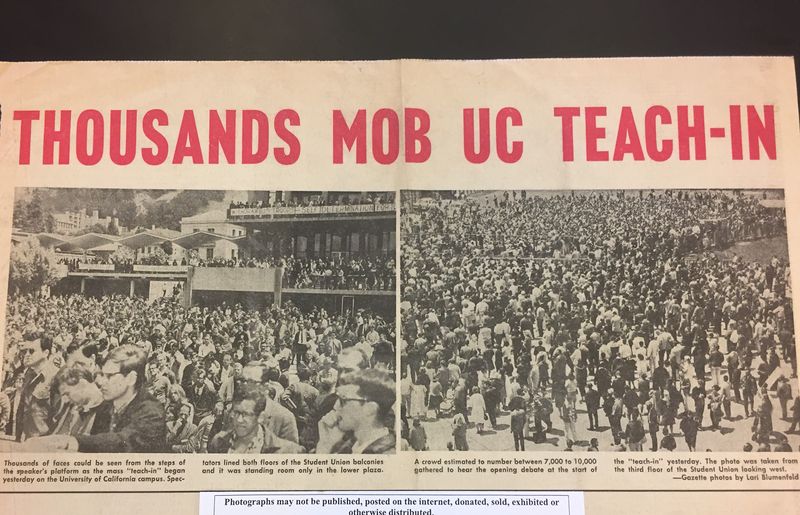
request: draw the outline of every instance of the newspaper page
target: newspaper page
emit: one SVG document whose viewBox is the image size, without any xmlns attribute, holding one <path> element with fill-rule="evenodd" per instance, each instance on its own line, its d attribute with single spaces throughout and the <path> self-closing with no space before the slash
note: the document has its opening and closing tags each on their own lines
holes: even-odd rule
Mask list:
<svg viewBox="0 0 800 515">
<path fill-rule="evenodd" d="M 160 511 L 222 513 L 230 507 L 332 511 L 337 513 L 411 515 L 473 509 L 564 511 L 558 492 L 585 492 L 570 512 L 613 513 L 621 506 L 644 506 L 652 512 L 798 511 L 800 418 L 791 262 L 798 254 L 800 136 L 793 61 L 778 57 L 473 61 L 283 62 L 107 62 L 0 63 L 0 258 L 3 366 L 0 399 L 0 509 L 4 513 L 82 513 L 89 509 L 138 514 L 145 503 Z M 301 492 L 340 491 L 342 496 L 306 499 Z M 270 498 L 247 492 L 285 492 Z M 440 492 L 418 498 L 403 492 Z"/>
</svg>

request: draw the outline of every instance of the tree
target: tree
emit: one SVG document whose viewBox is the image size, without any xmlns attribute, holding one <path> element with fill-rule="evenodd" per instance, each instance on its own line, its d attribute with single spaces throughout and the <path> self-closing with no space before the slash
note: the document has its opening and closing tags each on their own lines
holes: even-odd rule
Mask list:
<svg viewBox="0 0 800 515">
<path fill-rule="evenodd" d="M 111 260 L 115 263 L 131 263 L 135 262 L 136 254 L 135 250 L 130 247 L 123 245 L 119 245 L 115 251 L 110 256 Z"/>
<path fill-rule="evenodd" d="M 225 197 L 225 192 L 218 190 L 181 190 L 166 200 L 159 200 L 148 206 L 147 210 L 136 217 L 136 224 L 147 227 L 152 225 L 172 229 L 179 229 L 181 218 L 192 216 L 206 209 L 211 202 L 221 202 Z"/>
<path fill-rule="evenodd" d="M 160 247 L 155 247 L 153 253 L 149 257 L 152 264 L 157 265 L 164 265 L 169 263 L 169 259 L 168 256 L 162 247 L 158 246 Z"/>
<path fill-rule="evenodd" d="M 30 232 L 38 233 L 43 232 L 53 232 L 55 225 L 55 221 L 52 215 L 43 211 L 41 194 L 39 190 L 35 188 L 29 200 L 21 199 L 15 202 L 13 216 L 13 225 L 18 228 Z"/>
<path fill-rule="evenodd" d="M 42 248 L 37 238 L 29 238 L 12 247 L 10 257 L 9 290 L 13 293 L 23 294 L 37 291 L 44 286 L 51 286 L 65 276 L 64 271 L 57 265 L 54 251 Z"/>
<path fill-rule="evenodd" d="M 112 218 L 107 227 L 107 232 L 108 234 L 117 236 L 120 234 L 120 230 L 115 218 Z"/>
</svg>

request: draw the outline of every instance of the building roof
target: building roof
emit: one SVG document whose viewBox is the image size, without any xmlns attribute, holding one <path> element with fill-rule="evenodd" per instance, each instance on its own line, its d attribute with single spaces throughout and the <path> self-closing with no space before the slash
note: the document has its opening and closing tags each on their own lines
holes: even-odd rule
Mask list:
<svg viewBox="0 0 800 515">
<path fill-rule="evenodd" d="M 249 249 L 258 252 L 266 252 L 267 250 L 266 246 L 261 242 L 255 238 L 251 235 L 247 235 L 243 236 L 237 237 L 230 239 L 241 249 Z"/>
<path fill-rule="evenodd" d="M 118 250 L 119 246 L 119 242 L 110 242 L 112 243 L 107 243 L 96 246 L 86 250 L 94 252 L 110 252 L 112 253 Z"/>
<path fill-rule="evenodd" d="M 56 245 L 56 248 L 60 250 L 70 251 L 79 250 L 87 250 L 109 243 L 115 242 L 119 240 L 119 237 L 105 234 L 93 233 L 88 233 L 83 235 L 70 239 L 63 243 Z"/>
<path fill-rule="evenodd" d="M 176 231 L 170 231 L 163 229 L 165 230 L 150 230 L 123 237 L 119 241 L 121 244 L 131 248 L 136 249 L 158 244 L 169 241 L 170 241 L 181 234 Z"/>
<path fill-rule="evenodd" d="M 172 240 L 173 243 L 185 248 L 189 249 L 213 243 L 220 240 L 234 241 L 232 238 L 216 233 L 212 233 L 204 231 L 197 231 L 199 232 L 188 233 Z"/>
<path fill-rule="evenodd" d="M 26 237 L 34 236 L 38 238 L 42 245 L 55 247 L 58 251 L 69 252 L 81 252 L 92 251 L 105 252 L 114 251 L 121 245 L 136 249 L 168 242 L 175 244 L 188 249 L 215 243 L 220 240 L 227 240 L 242 246 L 257 247 L 262 244 L 247 236 L 233 237 L 218 233 L 203 231 L 194 232 L 186 234 L 167 229 L 151 229 L 139 233 L 120 236 L 96 233 L 90 233 L 70 238 L 48 233 L 41 233 L 29 236 L 21 233 L 15 235 L 15 241 L 20 241 Z"/>
<path fill-rule="evenodd" d="M 65 236 L 51 233 L 40 233 L 35 235 L 39 240 L 40 244 L 45 247 L 50 247 L 55 246 L 68 241 L 69 238 Z"/>
</svg>

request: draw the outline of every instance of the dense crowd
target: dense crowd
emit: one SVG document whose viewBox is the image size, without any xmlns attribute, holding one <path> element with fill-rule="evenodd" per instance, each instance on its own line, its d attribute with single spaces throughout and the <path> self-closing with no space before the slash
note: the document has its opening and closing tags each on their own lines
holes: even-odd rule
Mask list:
<svg viewBox="0 0 800 515">
<path fill-rule="evenodd" d="M 348 194 L 337 195 L 330 193 L 325 197 L 313 198 L 305 198 L 299 201 L 294 199 L 287 202 L 281 200 L 274 202 L 267 200 L 243 201 L 235 201 L 230 203 L 230 209 L 243 208 L 284 207 L 336 206 L 357 205 L 388 204 L 394 204 L 394 192 L 379 192 L 355 198 Z"/>
<path fill-rule="evenodd" d="M 165 297 L 149 303 L 142 298 L 115 296 L 96 298 L 75 295 L 63 297 L 20 296 L 9 298 L 0 411 L 0 430 L 22 442 L 22 450 L 75 450 L 89 452 L 241 452 L 385 453 L 394 451 L 394 326 L 365 310 L 339 317 L 318 308 L 306 313 L 289 303 L 257 311 L 237 305 L 184 308 L 177 299 Z"/>
<path fill-rule="evenodd" d="M 313 258 L 301 259 L 293 257 L 289 257 L 282 260 L 285 267 L 284 282 L 285 287 L 303 288 L 351 289 L 366 290 L 393 290 L 395 286 L 395 266 L 393 257 L 383 258 L 357 258 L 338 260 L 327 258 Z"/>
<path fill-rule="evenodd" d="M 544 442 L 557 424 L 563 431 L 566 451 L 579 441 L 596 451 L 597 440 L 584 432 L 610 429 L 615 449 L 676 450 L 676 438 L 684 437 L 686 448 L 694 451 L 699 430 L 719 431 L 722 419 L 733 419 L 733 410 L 753 419 L 751 438 L 760 449 L 786 450 L 785 432 L 795 431 L 800 423 L 800 404 L 788 376 L 795 377 L 797 369 L 788 264 L 775 256 L 767 263 L 724 258 L 714 252 L 734 241 L 785 234 L 784 211 L 764 208 L 755 197 L 735 192 L 669 192 L 659 193 L 576 192 L 535 195 L 517 192 L 403 206 L 401 384 L 404 437 L 410 448 L 427 448 L 426 420 L 448 419 L 453 430 L 449 448 L 467 450 L 467 430 L 485 434 L 501 412 L 510 415 L 510 431 L 516 449 L 525 450 L 525 441 Z M 774 390 L 787 425 L 777 432 L 770 390 Z"/>
<path fill-rule="evenodd" d="M 424 209 L 425 215 L 417 229 L 407 235 L 414 240 L 406 242 L 410 248 L 440 251 L 442 258 L 474 256 L 507 257 L 599 257 L 603 252 L 620 255 L 622 251 L 643 250 L 657 243 L 656 238 L 667 236 L 677 252 L 683 254 L 695 250 L 712 248 L 715 244 L 774 235 L 785 231 L 785 216 L 781 211 L 764 208 L 756 197 L 705 192 L 668 192 L 664 194 L 611 192 L 596 194 L 576 192 L 561 195 L 531 196 L 524 192 L 505 193 L 504 198 L 489 195 L 478 201 L 444 203 L 448 209 Z"/>
<path fill-rule="evenodd" d="M 237 268 L 268 268 L 280 266 L 284 267 L 283 287 L 288 288 L 376 290 L 393 290 L 395 286 L 395 265 L 393 257 L 358 257 L 337 259 L 330 257 L 307 257 L 287 256 L 283 258 L 221 258 L 201 259 L 197 253 L 193 253 L 187 257 L 180 260 L 167 258 L 159 259 L 148 256 L 143 256 L 136 260 L 119 260 L 112 257 L 60 258 L 58 262 L 68 266 L 69 271 L 79 271 L 79 263 L 98 264 L 113 264 L 115 272 L 132 273 L 134 264 L 155 265 Z"/>
</svg>

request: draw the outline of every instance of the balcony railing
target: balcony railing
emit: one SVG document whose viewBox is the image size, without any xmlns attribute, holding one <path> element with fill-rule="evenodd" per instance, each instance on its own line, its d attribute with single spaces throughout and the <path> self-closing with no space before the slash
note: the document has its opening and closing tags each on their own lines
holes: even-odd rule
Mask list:
<svg viewBox="0 0 800 515">
<path fill-rule="evenodd" d="M 229 219 L 268 218 L 320 215 L 372 214 L 370 213 L 394 213 L 395 209 L 394 204 L 384 203 L 377 204 L 347 205 L 313 206 L 288 206 L 284 207 L 280 206 L 262 207 L 233 207 L 228 209 L 228 215 Z"/>
</svg>

